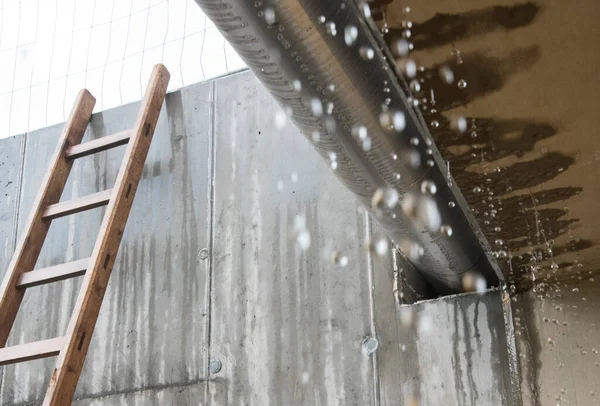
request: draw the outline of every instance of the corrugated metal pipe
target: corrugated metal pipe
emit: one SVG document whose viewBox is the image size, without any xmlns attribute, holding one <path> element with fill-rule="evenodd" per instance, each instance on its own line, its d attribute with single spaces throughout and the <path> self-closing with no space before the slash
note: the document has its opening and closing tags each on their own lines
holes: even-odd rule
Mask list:
<svg viewBox="0 0 600 406">
<path fill-rule="evenodd" d="M 414 265 L 441 294 L 462 291 L 462 276 L 469 271 L 476 271 L 485 277 L 489 285 L 497 285 L 500 278 L 495 266 L 485 253 L 477 226 L 467 211 L 462 196 L 446 172 L 446 166 L 432 141 L 420 114 L 408 103 L 406 82 L 397 74 L 378 33 L 374 35 L 365 14 L 364 5 L 350 0 L 195 0 L 263 84 L 290 114 L 292 118 L 320 155 L 335 169 L 334 173 L 360 200 Z M 397 191 L 400 200 L 395 204 Z"/>
</svg>

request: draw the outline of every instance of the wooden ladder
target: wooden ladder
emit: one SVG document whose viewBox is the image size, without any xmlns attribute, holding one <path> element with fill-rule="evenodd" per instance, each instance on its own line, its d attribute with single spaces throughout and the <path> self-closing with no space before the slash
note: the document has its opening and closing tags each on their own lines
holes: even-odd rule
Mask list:
<svg viewBox="0 0 600 406">
<path fill-rule="evenodd" d="M 0 289 L 0 365 L 53 356 L 58 356 L 55 369 L 50 380 L 43 405 L 67 405 L 72 401 L 115 259 L 164 99 L 170 75 L 164 65 L 155 65 L 135 125 L 132 129 L 84 143 L 80 143 L 95 105 L 95 98 L 86 90 L 80 91 L 43 180 L 21 239 L 16 248 Z M 65 336 L 4 348 L 24 295 L 26 288 L 74 277 L 84 275 L 81 288 Z M 53 219 L 105 205 L 107 207 L 91 257 L 43 269 L 33 270 Z M 59 202 L 74 160 L 88 155 L 124 144 L 128 144 L 122 163 L 113 188 L 108 190 L 64 202 Z"/>
</svg>

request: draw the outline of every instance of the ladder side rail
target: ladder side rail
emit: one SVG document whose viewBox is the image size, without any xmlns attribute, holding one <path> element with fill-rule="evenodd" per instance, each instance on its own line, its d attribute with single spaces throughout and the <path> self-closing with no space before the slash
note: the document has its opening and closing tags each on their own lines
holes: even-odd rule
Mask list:
<svg viewBox="0 0 600 406">
<path fill-rule="evenodd" d="M 165 67 L 160 64 L 155 66 L 124 156 L 102 224 L 90 260 L 88 270 L 83 279 L 81 288 L 65 335 L 67 342 L 65 347 L 59 354 L 43 405 L 61 405 L 68 404 L 72 401 L 109 279 L 133 200 L 143 169 L 152 138 L 164 100 L 170 75 Z"/>
<path fill-rule="evenodd" d="M 0 287 L 0 349 L 5 346 L 24 295 L 25 290 L 17 288 L 17 283 L 21 274 L 33 270 L 38 258 L 50 225 L 50 221 L 42 219 L 44 211 L 48 205 L 57 203 L 60 199 L 72 166 L 72 161 L 65 160 L 65 152 L 68 148 L 81 142 L 91 116 L 95 103 L 95 98 L 86 90 L 81 90 L 77 97 L 55 151 L 51 157 L 49 167 L 45 174 L 25 227 L 6 272 L 4 279 Z"/>
</svg>

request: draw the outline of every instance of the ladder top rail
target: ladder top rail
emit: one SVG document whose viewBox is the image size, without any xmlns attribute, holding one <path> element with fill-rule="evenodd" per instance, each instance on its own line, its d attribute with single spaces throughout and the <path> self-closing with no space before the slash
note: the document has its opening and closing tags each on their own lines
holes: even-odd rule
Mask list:
<svg viewBox="0 0 600 406">
<path fill-rule="evenodd" d="M 5 346 L 18 310 L 22 300 L 24 291 L 16 287 L 19 277 L 21 273 L 33 270 L 49 228 L 50 222 L 42 219 L 43 214 L 46 207 L 59 201 L 73 164 L 65 159 L 65 151 L 71 146 L 81 142 L 91 116 L 96 100 L 86 89 L 80 91 L 59 140 L 56 148 L 50 159 L 48 169 L 43 177 L 39 191 L 33 203 L 31 211 L 23 232 L 15 250 L 0 288 L 0 348 Z"/>
</svg>

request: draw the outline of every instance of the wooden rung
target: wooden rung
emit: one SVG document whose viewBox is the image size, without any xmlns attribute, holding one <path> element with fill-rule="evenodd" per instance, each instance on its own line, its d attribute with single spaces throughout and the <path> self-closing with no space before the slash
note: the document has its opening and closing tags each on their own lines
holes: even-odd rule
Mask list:
<svg viewBox="0 0 600 406">
<path fill-rule="evenodd" d="M 65 337 L 55 338 L 29 343 L 3 348 L 0 349 L 0 366 L 10 364 L 22 362 L 36 359 L 49 357 L 58 355 L 65 345 Z"/>
<path fill-rule="evenodd" d="M 79 276 L 84 275 L 87 269 L 89 261 L 89 258 L 83 259 L 50 267 L 22 273 L 17 284 L 17 288 L 26 288 L 40 285 L 62 280 Z"/>
<path fill-rule="evenodd" d="M 107 205 L 110 199 L 112 190 L 110 189 L 104 191 L 92 194 L 71 200 L 54 204 L 47 207 L 43 215 L 43 220 L 50 220 L 87 210 Z"/>
<path fill-rule="evenodd" d="M 102 137 L 91 141 L 73 146 L 67 149 L 65 156 L 69 159 L 76 159 L 96 153 L 119 146 L 123 145 L 128 143 L 131 134 L 131 130 L 126 130 L 111 135 Z"/>
</svg>

